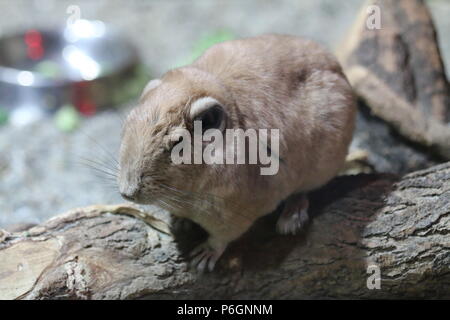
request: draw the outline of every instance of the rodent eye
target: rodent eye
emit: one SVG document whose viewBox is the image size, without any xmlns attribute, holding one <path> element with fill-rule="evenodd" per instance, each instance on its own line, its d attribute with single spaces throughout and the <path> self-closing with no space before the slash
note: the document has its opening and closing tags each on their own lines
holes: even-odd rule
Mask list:
<svg viewBox="0 0 450 320">
<path fill-rule="evenodd" d="M 223 125 L 224 116 L 224 112 L 223 108 L 219 105 L 214 105 L 203 112 L 194 119 L 194 121 L 201 121 L 202 123 L 202 133 L 209 129 L 222 129 Z"/>
</svg>

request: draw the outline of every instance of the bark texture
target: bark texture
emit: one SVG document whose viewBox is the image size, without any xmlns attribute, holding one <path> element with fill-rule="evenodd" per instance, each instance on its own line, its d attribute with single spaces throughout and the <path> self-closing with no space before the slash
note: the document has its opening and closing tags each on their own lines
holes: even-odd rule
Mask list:
<svg viewBox="0 0 450 320">
<path fill-rule="evenodd" d="M 184 253 L 195 245 L 200 235 L 194 230 L 172 233 L 165 221 L 128 206 L 97 206 L 74 210 L 26 231 L 15 233 L 2 232 L 0 236 L 0 298 L 15 299 L 75 298 L 82 299 L 179 298 L 248 298 L 257 299 L 344 298 L 450 298 L 450 162 L 398 178 L 392 175 L 363 175 L 339 177 L 327 186 L 311 195 L 312 222 L 303 234 L 295 236 L 281 236 L 274 233 L 276 212 L 262 219 L 241 239 L 229 247 L 213 273 L 200 275 L 188 269 Z M 368 289 L 367 282 L 374 283 L 368 268 L 371 264 L 381 268 L 381 289 Z"/>
<path fill-rule="evenodd" d="M 362 9 L 359 17 L 338 52 L 338 56 L 346 74 L 356 93 L 370 108 L 373 113 L 393 126 L 398 132 L 411 141 L 427 147 L 443 158 L 450 159 L 450 129 L 447 124 L 450 119 L 450 91 L 439 49 L 432 18 L 424 2 L 420 0 L 370 0 Z M 370 27 L 378 11 L 370 11 L 371 6 L 379 7 L 380 29 Z"/>
</svg>

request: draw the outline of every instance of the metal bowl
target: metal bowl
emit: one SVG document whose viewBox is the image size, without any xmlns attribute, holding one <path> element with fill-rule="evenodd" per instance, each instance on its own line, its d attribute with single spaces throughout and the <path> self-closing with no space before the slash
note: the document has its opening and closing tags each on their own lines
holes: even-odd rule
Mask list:
<svg viewBox="0 0 450 320">
<path fill-rule="evenodd" d="M 0 107 L 10 112 L 18 109 L 39 111 L 51 113 L 63 105 L 70 104 L 76 107 L 82 114 L 89 115 L 102 109 L 119 105 L 137 95 L 148 79 L 144 70 L 141 65 L 136 51 L 134 47 L 114 31 L 107 29 L 103 22 L 97 21 L 78 20 L 74 23 L 65 27 L 58 31 L 38 30 L 29 30 L 23 33 L 5 37 L 0 40 Z"/>
</svg>

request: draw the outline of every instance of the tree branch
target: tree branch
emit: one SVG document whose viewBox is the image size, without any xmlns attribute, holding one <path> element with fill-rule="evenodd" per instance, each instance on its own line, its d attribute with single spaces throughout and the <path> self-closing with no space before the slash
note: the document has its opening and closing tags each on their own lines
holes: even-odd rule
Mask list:
<svg viewBox="0 0 450 320">
<path fill-rule="evenodd" d="M 213 273 L 201 275 L 188 270 L 183 253 L 193 247 L 199 234 L 194 230 L 173 238 L 166 222 L 128 206 L 97 206 L 75 210 L 56 217 L 41 225 L 19 233 L 0 232 L 0 298 L 17 299 L 69 298 L 90 299 L 171 298 L 240 298 L 264 299 L 307 298 L 450 298 L 450 162 L 398 178 L 391 175 L 364 175 L 341 177 L 311 195 L 312 223 L 303 234 L 295 236 L 279 236 L 274 231 L 276 213 L 263 218 L 241 239 L 229 247 Z M 377 265 L 381 271 L 381 289 L 367 289 L 368 265 Z"/>
</svg>

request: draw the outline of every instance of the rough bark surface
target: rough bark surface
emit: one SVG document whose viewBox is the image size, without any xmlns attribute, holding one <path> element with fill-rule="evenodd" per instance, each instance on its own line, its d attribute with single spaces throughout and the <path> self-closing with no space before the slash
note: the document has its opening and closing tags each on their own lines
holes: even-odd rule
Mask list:
<svg viewBox="0 0 450 320">
<path fill-rule="evenodd" d="M 179 298 L 250 298 L 254 299 L 343 298 L 450 298 L 450 162 L 410 174 L 401 178 L 391 175 L 356 175 L 337 178 L 327 186 L 311 195 L 312 222 L 303 234 L 295 236 L 280 236 L 273 231 L 277 212 L 263 218 L 241 239 L 229 247 L 213 273 L 201 275 L 189 270 L 183 257 L 186 251 L 194 246 L 198 235 L 195 229 L 174 237 L 165 221 L 127 206 L 97 206 L 80 209 L 58 216 L 41 225 L 19 233 L 0 232 L 0 298 L 19 299 L 75 298 L 84 299 Z M 368 289 L 367 282 L 371 274 L 367 272 L 368 265 L 377 265 L 381 272 L 381 289 Z"/>
<path fill-rule="evenodd" d="M 432 19 L 426 6 L 421 0 L 370 0 L 363 8 L 360 15 L 338 53 L 345 72 L 357 95 L 370 107 L 372 112 L 397 129 L 399 133 L 414 142 L 429 148 L 444 159 L 450 159 L 450 128 L 446 125 L 450 119 L 450 91 L 439 49 Z M 369 5 L 374 5 L 380 8 L 381 29 L 368 28 L 367 23 L 376 12 L 368 12 Z"/>
</svg>

